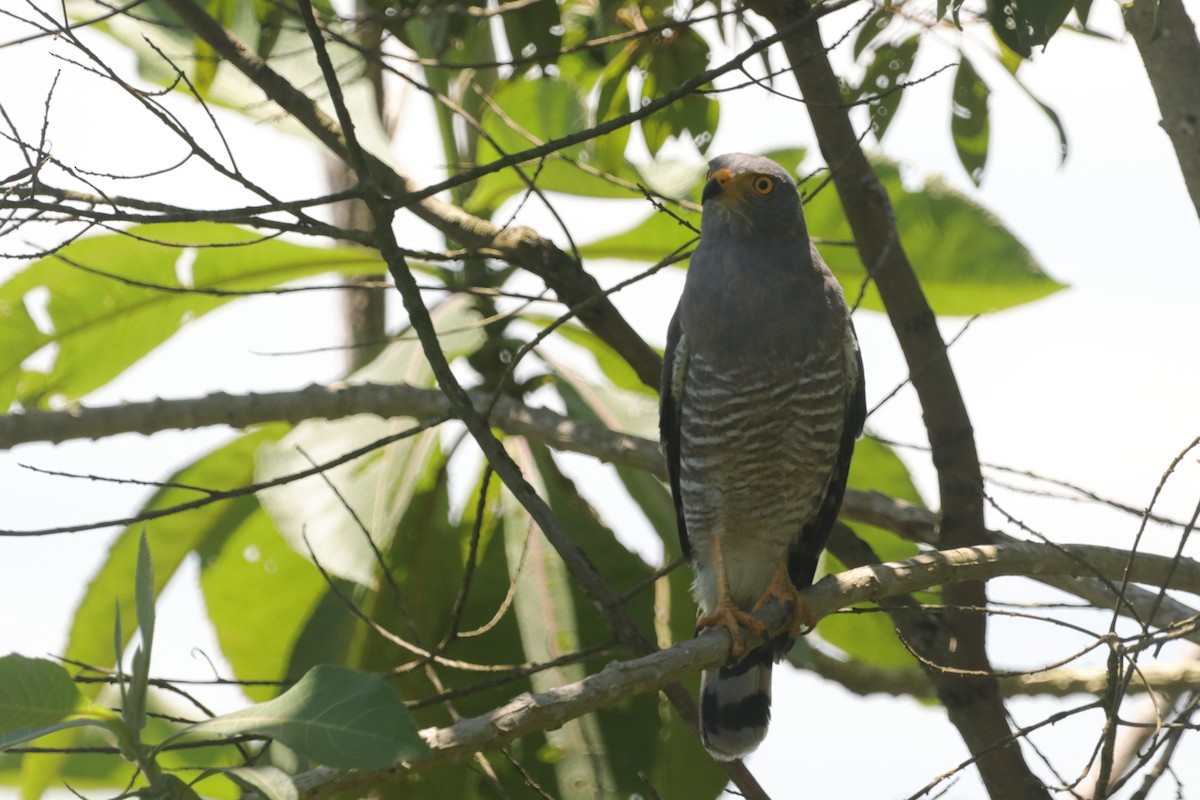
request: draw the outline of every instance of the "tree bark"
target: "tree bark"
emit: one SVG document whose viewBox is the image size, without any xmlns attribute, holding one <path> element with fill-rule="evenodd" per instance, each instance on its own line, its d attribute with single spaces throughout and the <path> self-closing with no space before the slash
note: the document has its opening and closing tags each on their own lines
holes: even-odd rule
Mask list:
<svg viewBox="0 0 1200 800">
<path fill-rule="evenodd" d="M 1200 43 L 1194 23 L 1189 17 L 1181 0 L 1136 0 L 1125 8 L 1124 18 L 1126 27 L 1137 45 L 1157 99 L 1162 118 L 1160 124 L 1171 140 L 1193 205 L 1200 217 Z"/>
<path fill-rule="evenodd" d="M 961 547 L 987 543 L 988 536 L 983 524 L 982 477 L 969 418 L 932 311 L 898 237 L 891 202 L 859 144 L 818 29 L 807 26 L 782 41 L 814 127 L 822 155 L 829 168 L 868 275 L 875 281 L 907 362 L 922 408 L 938 478 L 941 504 L 940 547 Z M 940 699 L 974 757 L 990 796 L 996 800 L 1046 800 L 1048 793 L 1025 762 L 1010 727 L 1001 694 L 986 653 L 986 615 L 976 610 L 986 607 L 984 584 L 973 582 L 947 586 L 943 596 L 947 609 L 941 619 L 951 634 L 942 647 L 943 637 L 932 637 L 926 661 L 937 666 L 928 670 Z M 747 5 L 767 19 L 780 31 L 810 10 L 808 3 L 784 0 L 758 0 Z"/>
</svg>

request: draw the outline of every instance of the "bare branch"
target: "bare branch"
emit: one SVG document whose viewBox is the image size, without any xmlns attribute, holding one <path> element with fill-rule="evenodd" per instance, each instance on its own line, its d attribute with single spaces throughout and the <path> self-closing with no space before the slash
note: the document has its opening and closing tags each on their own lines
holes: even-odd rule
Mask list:
<svg viewBox="0 0 1200 800">
<path fill-rule="evenodd" d="M 323 767 L 296 777 L 301 795 L 309 800 L 377 784 L 401 773 L 468 758 L 479 750 L 498 747 L 527 733 L 554 728 L 585 714 L 607 708 L 636 694 L 659 690 L 689 674 L 726 663 L 731 643 L 727 630 L 719 629 L 670 648 L 624 662 L 616 662 L 580 681 L 538 694 L 525 693 L 489 713 L 455 722 L 451 727 L 422 729 L 421 735 L 432 751 L 429 755 L 380 772 L 344 772 Z M 984 581 L 1003 575 L 1072 575 L 1081 560 L 1094 565 L 1108 580 L 1118 580 L 1126 566 L 1127 554 L 1119 549 L 1072 545 L 1064 550 L 1040 544 L 1022 543 L 999 546 L 986 545 L 925 554 L 906 561 L 862 567 L 826 577 L 803 593 L 818 616 L 825 616 L 841 608 L 913 592 L 956 581 Z M 1131 569 L 1135 581 L 1200 593 L 1200 562 L 1139 554 Z M 784 631 L 788 623 L 781 609 L 771 604 L 758 613 L 767 626 L 764 636 Z M 748 640 L 751 647 L 763 639 L 752 637 Z"/>
</svg>

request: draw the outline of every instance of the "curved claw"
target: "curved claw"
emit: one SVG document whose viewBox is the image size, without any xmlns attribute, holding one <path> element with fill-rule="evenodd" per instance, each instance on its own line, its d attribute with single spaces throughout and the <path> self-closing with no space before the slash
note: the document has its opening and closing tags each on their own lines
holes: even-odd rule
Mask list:
<svg viewBox="0 0 1200 800">
<path fill-rule="evenodd" d="M 781 560 L 769 585 L 755 605 L 753 610 L 758 611 L 769 599 L 774 599 L 787 611 L 790 623 L 789 638 L 793 640 L 804 634 L 811 632 L 816 626 L 818 618 L 814 610 L 801 593 L 792 583 L 788 574 L 786 560 Z"/>
<path fill-rule="evenodd" d="M 757 635 L 761 634 L 765 628 L 764 623 L 749 613 L 742 610 L 735 605 L 730 597 L 726 596 L 721 599 L 713 614 L 703 616 L 697 622 L 697 628 L 723 627 L 730 633 L 732 644 L 731 654 L 736 657 L 744 654 L 745 646 L 739 629 L 742 625 Z"/>
</svg>

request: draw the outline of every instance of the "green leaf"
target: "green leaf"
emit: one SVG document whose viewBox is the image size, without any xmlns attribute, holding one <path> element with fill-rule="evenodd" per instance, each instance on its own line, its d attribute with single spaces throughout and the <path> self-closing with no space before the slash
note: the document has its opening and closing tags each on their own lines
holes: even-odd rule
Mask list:
<svg viewBox="0 0 1200 800">
<path fill-rule="evenodd" d="M 527 57 L 536 55 L 536 64 L 546 65 L 554 63 L 557 59 L 562 41 L 561 19 L 558 4 L 552 0 L 545 0 L 503 14 L 504 29 L 510 52 L 515 56 Z"/>
<path fill-rule="evenodd" d="M 1045 297 L 1063 288 L 1062 284 L 1047 276 L 1032 254 L 996 217 L 937 178 L 927 178 L 922 187 L 906 187 L 895 164 L 877 159 L 874 167 L 892 202 L 901 242 L 936 315 L 960 316 L 1002 310 Z M 835 191 L 823 191 L 810 198 L 805 208 L 810 235 L 832 241 L 848 241 L 854 239 Z M 820 247 L 822 256 L 845 288 L 848 300 L 855 302 L 867 274 L 855 247 L 828 245 Z M 875 285 L 869 283 L 863 296 L 862 307 L 874 310 L 883 310 Z"/>
<path fill-rule="evenodd" d="M 20 728 L 12 731 L 0 732 L 0 751 L 17 745 L 36 740 L 61 731 L 91 726 L 109 728 L 108 724 L 100 719 L 83 717 L 64 720 L 50 725 L 28 728 Z M 49 746 L 62 746 L 57 741 Z"/>
<path fill-rule="evenodd" d="M 675 89 L 708 67 L 709 49 L 704 39 L 690 28 L 672 29 L 673 35 L 653 39 L 638 62 L 643 74 L 641 102 L 648 102 Z M 698 91 L 683 97 L 640 121 L 642 132 L 651 155 L 655 156 L 670 137 L 680 138 L 687 132 L 702 153 L 715 134 L 719 118 L 719 102 Z"/>
<path fill-rule="evenodd" d="M 487 163 L 505 154 L 527 149 L 536 143 L 562 137 L 588 127 L 588 113 L 578 89 L 570 83 L 556 78 L 544 77 L 539 79 L 513 80 L 500 84 L 492 98 L 499 111 L 489 105 L 482 119 L 484 130 L 496 144 L 481 138 L 478 150 L 478 161 Z M 588 159 L 584 144 L 570 146 L 540 162 L 526 162 L 520 168 L 541 190 L 593 197 L 630 197 L 630 190 L 581 170 L 563 158 Z M 465 206 L 474 213 L 489 216 L 508 198 L 528 188 L 514 167 L 483 176 L 477 182 Z M 636 173 L 626 165 L 620 172 L 636 181 Z"/>
<path fill-rule="evenodd" d="M 154 594 L 161 592 L 185 558 L 208 540 L 222 538 L 230 527 L 235 527 L 249 512 L 258 508 L 258 500 L 250 496 L 210 505 L 157 519 L 146 525 L 130 525 L 120 533 L 87 588 L 73 617 L 66 650 L 69 659 L 103 668 L 115 665 L 115 654 L 123 651 L 134 631 L 122 631 L 114 648 L 113 634 L 118 608 L 132 612 L 136 607 L 134 587 L 139 543 L 143 528 L 155 554 Z M 250 483 L 254 451 L 264 441 L 278 438 L 287 430 L 285 425 L 271 425 L 238 439 L 188 465 L 167 479 L 167 486 L 157 491 L 140 511 L 168 508 L 197 498 L 198 492 L 185 486 L 225 489 Z M 21 780 L 25 793 L 36 796 L 59 779 L 69 760 L 66 754 L 46 754 L 23 759 Z M 95 697 L 102 684 L 85 685 L 83 692 L 88 698 Z M 54 746 L 70 747 L 74 742 L 69 731 Z"/>
<path fill-rule="evenodd" d="M 897 637 L 889 617 L 883 613 L 835 614 L 822 619 L 816 633 L 823 639 L 856 659 L 872 665 L 891 668 L 910 667 L 914 665 L 913 657 Z M 852 489 L 878 491 L 896 498 L 919 504 L 921 499 L 912 482 L 907 468 L 887 445 L 869 436 L 857 442 L 848 483 Z M 882 529 L 856 522 L 850 523 L 856 534 L 870 545 L 880 559 L 885 562 L 909 558 L 919 553 L 916 545 Z M 846 569 L 834 556 L 825 553 L 823 569 L 828 572 L 838 572 Z"/>
<path fill-rule="evenodd" d="M 222 655 L 229 662 L 236 677 L 248 680 L 278 680 L 299 678 L 305 670 L 291 671 L 288 666 L 302 631 L 329 587 L 308 559 L 296 552 L 278 532 L 267 513 L 257 504 L 240 517 L 226 519 L 221 535 L 211 536 L 196 546 L 201 565 L 200 584 L 208 617 L 214 627 Z M 242 689 L 251 700 L 262 701 L 278 695 L 278 687 L 252 684 Z"/>
<path fill-rule="evenodd" d="M 177 736 L 202 733 L 229 736 L 248 734 L 267 736 L 284 744 L 311 761 L 340 769 L 382 769 L 404 759 L 420 756 L 428 752 L 403 703 L 381 677 L 334 666 L 317 666 L 278 698 L 189 726 Z"/>
<path fill-rule="evenodd" d="M 895 117 L 904 91 L 906 81 L 912 69 L 921 40 L 920 35 L 915 34 L 901 42 L 883 44 L 875 48 L 872 60 L 857 91 L 849 93 L 848 100 L 872 98 L 872 130 L 877 140 L 881 140 Z"/>
<path fill-rule="evenodd" d="M 129 686 L 123 698 L 124 705 L 122 711 L 126 723 L 133 731 L 141 731 L 146 723 L 146 706 L 150 675 L 149 668 L 152 650 L 155 618 L 155 596 L 153 572 L 148 543 L 144 529 L 139 538 L 135 580 L 135 604 L 139 629 L 142 641 L 134 655 Z M 118 614 L 116 626 L 118 641 L 121 637 L 118 606 L 116 610 Z"/>
<path fill-rule="evenodd" d="M 81 239 L 30 265 L 0 287 L 0 313 L 5 317 L 0 354 L 0 408 L 7 409 L 13 398 L 25 405 L 44 404 L 52 394 L 74 400 L 104 385 L 178 331 L 187 321 L 215 309 L 233 298 L 184 292 L 187 288 L 234 291 L 260 290 L 311 275 L 335 271 L 359 273 L 383 272 L 384 268 L 375 251 L 346 247 L 324 249 L 262 239 L 260 235 L 236 226 L 207 223 L 170 223 L 130 228 L 129 235 L 104 235 Z M 23 362 L 49 344 L 58 346 L 53 366 L 39 381 L 21 367 Z M 50 331 L 37 332 L 23 306 L 41 292 L 48 292 L 47 314 Z M 183 265 L 194 254 L 189 287 L 180 281 Z"/>
<path fill-rule="evenodd" d="M 632 793 L 640 788 L 634 779 L 640 771 L 648 775 L 652 786 L 668 786 L 682 798 L 717 798 L 727 779 L 719 764 L 706 755 L 697 737 L 664 697 L 637 697 L 629 707 L 612 710 L 598 716 L 609 746 L 610 760 L 619 779 L 627 780 Z M 632 431 L 655 423 L 654 409 L 644 406 L 644 395 L 589 383 L 568 371 L 559 369 L 559 389 L 570 417 L 613 424 Z M 654 633 L 661 648 L 693 637 L 697 610 L 691 593 L 692 571 L 686 564 L 659 579 L 654 591 Z M 666 486 L 658 478 L 639 470 L 617 468 L 617 475 L 663 543 L 665 563 L 681 557 L 674 505 Z M 682 683 L 695 696 L 699 690 L 699 674 L 687 677 Z M 630 413 L 640 402 L 644 411 Z"/>
<path fill-rule="evenodd" d="M 431 429 L 388 444 L 323 473 L 259 492 L 261 503 L 292 547 L 306 556 L 311 547 L 321 565 L 331 574 L 373 588 L 377 581 L 377 559 L 357 520 L 363 524 L 381 551 L 388 551 L 398 523 L 425 472 L 426 460 L 437 452 L 439 433 Z M 255 480 L 261 482 L 302 471 L 413 427 L 415 421 L 404 418 L 385 420 L 369 413 L 336 420 L 308 420 L 298 425 L 282 440 L 262 447 L 258 452 Z M 434 378 L 419 342 L 411 335 L 388 346 L 373 362 L 350 377 L 348 381 L 433 386 Z M 432 312 L 442 350 L 450 361 L 474 351 L 485 341 L 479 315 L 466 298 L 456 296 Z"/>
<path fill-rule="evenodd" d="M 266 800 L 298 800 L 299 792 L 291 777 L 281 769 L 273 766 L 250 766 L 246 767 L 236 767 L 222 772 L 239 784 L 262 796 Z"/>
<path fill-rule="evenodd" d="M 0 658 L 0 734 L 7 734 L 18 730 L 46 728 L 62 721 L 78 707 L 82 699 L 79 692 L 67 671 L 57 663 L 43 659 L 34 659 L 13 653 Z"/>
<path fill-rule="evenodd" d="M 1074 5 L 1075 0 L 1023 0 L 1019 2 L 1012 0 L 987 0 L 987 17 L 996 34 L 1005 44 L 1025 58 L 1030 58 L 1034 46 L 1045 46 L 1064 21 Z"/>
<path fill-rule="evenodd" d="M 570 575 L 555 550 L 537 528 L 528 513 L 509 492 L 503 492 L 505 548 L 512 578 L 516 583 L 512 606 L 519 625 L 522 644 L 528 659 L 535 663 L 547 662 L 579 650 L 583 640 Z M 559 786 L 581 796 L 600 797 L 614 783 L 595 717 L 587 716 L 567 722 L 560 728 L 545 732 L 547 745 L 554 750 L 552 762 Z M 551 460 L 535 460 L 528 441 L 511 436 L 506 442 L 507 449 L 540 494 L 561 508 L 569 500 Z M 534 691 L 543 691 L 580 680 L 587 675 L 582 663 L 573 663 L 538 672 L 530 677 Z M 542 482 L 544 469 L 553 470 L 547 483 Z"/>
<path fill-rule="evenodd" d="M 1036 104 L 1054 127 L 1059 139 L 1060 166 L 1065 162 L 1069 151 L 1068 140 L 1065 127 L 1054 109 L 1037 97 L 1017 73 L 1016 68 L 1011 68 L 1010 72 L 1016 85 L 1023 91 L 1030 100 Z M 1002 52 L 1002 56 L 1006 53 L 1012 53 L 1005 47 Z M 1019 56 L 1015 56 L 1020 64 Z M 1008 62 L 1004 61 L 1005 65 L 1008 66 Z"/>
<path fill-rule="evenodd" d="M 896 17 L 894 9 L 887 7 L 880 7 L 871 13 L 860 27 L 855 39 L 853 49 L 854 58 L 857 60 L 872 41 L 889 26 Z M 939 8 L 942 3 L 947 0 L 939 0 Z"/>
<path fill-rule="evenodd" d="M 201 36 L 196 35 L 193 40 L 193 57 L 195 66 L 191 82 L 200 97 L 205 97 L 214 82 L 220 63 L 220 59 L 211 46 Z M 229 29 L 233 28 L 233 20 L 237 0 L 209 0 L 205 5 L 205 11 L 224 28 Z"/>
<path fill-rule="evenodd" d="M 605 65 L 598 82 L 599 90 L 595 113 L 596 124 L 604 122 L 627 113 L 632 109 L 629 88 L 629 77 L 634 64 L 634 59 L 640 48 L 640 44 L 633 42 L 623 47 L 617 56 Z M 630 134 L 630 126 L 625 125 L 594 140 L 593 151 L 597 156 L 601 167 L 610 172 L 618 172 L 625 163 L 625 152 Z"/>
<path fill-rule="evenodd" d="M 613 348 L 591 331 L 577 324 L 568 322 L 556 327 L 555 333 L 570 342 L 588 351 L 607 378 L 615 385 L 623 389 L 657 398 L 657 391 L 643 383 L 624 358 Z M 542 329 L 553 322 L 555 318 L 540 315 L 526 314 L 520 317 Z"/>
<path fill-rule="evenodd" d="M 696 232 L 700 226 L 700 213 L 680 209 L 675 213 L 693 227 L 688 227 L 666 213 L 654 212 L 649 217 L 625 231 L 579 247 L 581 255 L 586 258 L 614 258 L 655 263 L 691 242 L 699 241 Z"/>
<path fill-rule="evenodd" d="M 252 495 L 205 506 L 160 518 L 149 523 L 128 526 L 115 540 L 106 559 L 96 572 L 75 613 L 67 647 L 67 658 L 104 668 L 115 664 L 111 633 L 114 627 L 114 598 L 121 608 L 132 610 L 136 606 L 133 576 L 137 571 L 139 545 L 143 529 L 155 555 L 153 590 L 155 597 L 169 581 L 184 559 L 210 538 L 225 537 L 229 525 L 236 526 L 258 503 Z M 198 498 L 198 491 L 183 487 L 194 486 L 215 489 L 227 489 L 250 483 L 253 454 L 261 444 L 278 438 L 287 430 L 285 425 L 271 425 L 241 437 L 188 465 L 167 479 L 167 486 L 157 491 L 141 510 L 148 511 L 170 507 Z M 134 632 L 124 631 L 121 641 L 122 649 Z"/>
<path fill-rule="evenodd" d="M 987 159 L 989 142 L 989 120 L 988 116 L 989 90 L 966 56 L 960 53 L 960 62 L 955 76 L 952 100 L 951 132 L 960 162 L 974 183 L 980 185 Z"/>
<path fill-rule="evenodd" d="M 285 7 L 274 0 L 254 0 L 254 9 L 257 25 L 257 41 L 256 50 L 263 59 L 269 59 L 280 36 L 286 16 Z"/>
</svg>

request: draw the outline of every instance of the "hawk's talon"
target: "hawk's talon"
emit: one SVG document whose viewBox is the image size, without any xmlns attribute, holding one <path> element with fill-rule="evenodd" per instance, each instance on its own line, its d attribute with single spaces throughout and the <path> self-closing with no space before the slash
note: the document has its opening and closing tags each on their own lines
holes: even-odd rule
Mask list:
<svg viewBox="0 0 1200 800">
<path fill-rule="evenodd" d="M 788 571 L 786 560 L 781 560 L 769 585 L 752 610 L 757 611 L 770 599 L 774 599 L 787 614 L 790 622 L 788 635 L 790 639 L 794 640 L 815 630 L 818 619 L 815 611 L 791 581 Z"/>
<path fill-rule="evenodd" d="M 757 635 L 761 635 L 765 629 L 765 624 L 759 619 L 737 607 L 730 596 L 723 596 L 720 601 L 717 608 L 713 614 L 702 616 L 697 622 L 697 629 L 721 627 L 728 631 L 732 640 L 731 655 L 737 657 L 742 655 L 745 649 L 740 630 L 742 625 Z"/>
</svg>

